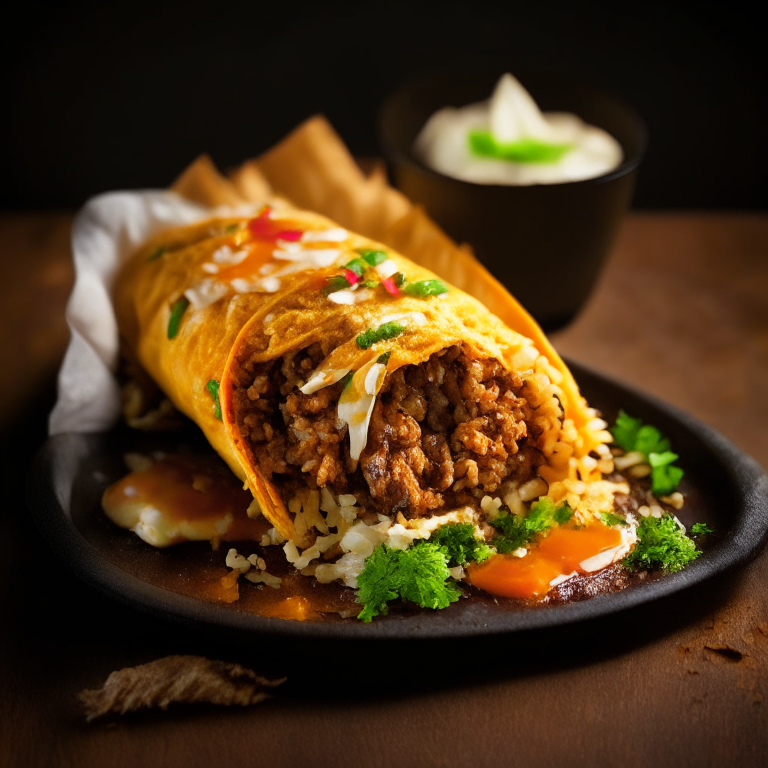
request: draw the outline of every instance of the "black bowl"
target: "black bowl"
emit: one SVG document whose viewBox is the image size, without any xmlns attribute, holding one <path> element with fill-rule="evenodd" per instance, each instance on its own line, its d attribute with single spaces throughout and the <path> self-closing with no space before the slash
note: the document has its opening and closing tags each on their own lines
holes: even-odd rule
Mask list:
<svg viewBox="0 0 768 768">
<path fill-rule="evenodd" d="M 588 123 L 604 129 L 620 141 L 625 159 L 616 170 L 594 179 L 556 184 L 520 186 L 478 184 L 450 178 L 427 167 L 412 152 L 414 141 L 431 114 L 445 106 L 459 107 L 489 98 L 502 70 L 433 74 L 409 83 L 391 95 L 383 105 L 379 118 L 380 139 L 392 182 L 415 203 L 423 205 L 428 213 L 455 241 L 469 243 L 480 260 L 512 292 L 548 332 L 568 324 L 588 298 L 632 198 L 638 166 L 647 143 L 644 124 L 633 110 L 605 93 L 561 75 L 538 73 L 520 74 L 519 78 L 543 111 L 572 111 Z"/>
</svg>

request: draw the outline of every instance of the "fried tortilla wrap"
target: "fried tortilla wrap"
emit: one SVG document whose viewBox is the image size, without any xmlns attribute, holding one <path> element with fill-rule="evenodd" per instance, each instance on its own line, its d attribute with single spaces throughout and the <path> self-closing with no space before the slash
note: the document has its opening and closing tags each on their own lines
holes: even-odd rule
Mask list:
<svg viewBox="0 0 768 768">
<path fill-rule="evenodd" d="M 148 242 L 127 264 L 116 284 L 115 301 L 121 333 L 128 349 L 179 409 L 196 422 L 235 474 L 246 483 L 264 514 L 283 538 L 301 542 L 288 507 L 308 488 L 354 495 L 366 509 L 408 521 L 467 506 L 479 510 L 484 495 L 514 492 L 524 501 L 544 495 L 565 498 L 587 515 L 591 504 L 611 508 L 611 498 L 596 502 L 578 488 L 601 478 L 598 463 L 608 456 L 606 425 L 589 410 L 558 357 L 505 324 L 473 298 L 384 245 L 345 230 L 327 218 L 277 203 L 250 216 L 228 216 L 165 232 Z"/>
</svg>

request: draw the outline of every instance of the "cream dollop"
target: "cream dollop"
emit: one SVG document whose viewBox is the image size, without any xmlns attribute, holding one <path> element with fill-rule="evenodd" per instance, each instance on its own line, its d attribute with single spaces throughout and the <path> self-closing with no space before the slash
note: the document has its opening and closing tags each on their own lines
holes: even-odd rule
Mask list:
<svg viewBox="0 0 768 768">
<path fill-rule="evenodd" d="M 416 139 L 413 152 L 429 166 L 440 173 L 462 180 L 485 184 L 512 185 L 552 184 L 592 178 L 606 174 L 619 166 L 624 158 L 620 143 L 604 130 L 587 124 L 574 114 L 556 112 L 542 113 L 526 89 L 510 74 L 504 74 L 498 82 L 490 100 L 458 108 L 444 108 L 432 115 Z M 473 133 L 479 143 L 500 150 L 494 154 L 478 152 L 478 142 L 472 142 Z M 539 160 L 532 148 L 539 148 Z"/>
</svg>

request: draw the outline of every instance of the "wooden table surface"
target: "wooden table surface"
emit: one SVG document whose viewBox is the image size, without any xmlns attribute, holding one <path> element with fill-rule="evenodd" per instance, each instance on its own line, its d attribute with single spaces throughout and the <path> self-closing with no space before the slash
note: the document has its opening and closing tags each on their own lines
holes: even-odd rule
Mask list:
<svg viewBox="0 0 768 768">
<path fill-rule="evenodd" d="M 503 638 L 445 642 L 356 644 L 262 641 L 250 648 L 233 647 L 117 605 L 74 578 L 36 534 L 23 500 L 22 481 L 32 453 L 45 439 L 45 416 L 52 403 L 52 376 L 68 338 L 62 314 L 72 277 L 68 248 L 71 215 L 44 213 L 0 216 L 0 250 L 4 279 L 0 289 L 0 421 L 3 427 L 3 501 L 0 523 L 0 766 L 266 765 L 273 766 L 499 766 L 763 766 L 768 752 L 768 553 L 748 566 L 677 596 L 620 615 L 561 629 Z M 681 407 L 716 428 L 768 468 L 768 218 L 759 215 L 636 213 L 628 216 L 606 270 L 582 316 L 553 339 L 564 354 Z M 269 702 L 247 709 L 183 708 L 86 726 L 74 698 L 79 690 L 98 687 L 112 670 L 176 653 L 193 653 L 240 662 L 262 672 L 287 672 L 289 680 Z"/>
</svg>

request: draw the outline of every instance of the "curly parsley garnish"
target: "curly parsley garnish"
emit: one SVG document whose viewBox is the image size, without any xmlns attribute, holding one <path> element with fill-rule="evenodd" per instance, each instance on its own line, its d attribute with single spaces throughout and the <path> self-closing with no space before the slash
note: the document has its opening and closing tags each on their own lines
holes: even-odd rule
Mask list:
<svg viewBox="0 0 768 768">
<path fill-rule="evenodd" d="M 387 613 L 387 602 L 400 598 L 426 608 L 441 609 L 458 600 L 462 593 L 458 587 L 449 581 L 450 576 L 447 555 L 440 546 L 427 542 L 420 542 L 406 550 L 393 549 L 385 544 L 378 546 L 367 560 L 363 571 L 358 578 L 358 600 L 365 605 L 358 618 L 367 623 L 378 615 Z"/>
<path fill-rule="evenodd" d="M 710 527 L 703 523 L 695 523 L 690 530 L 691 535 L 695 536 L 709 534 L 715 532 Z"/>
<path fill-rule="evenodd" d="M 182 317 L 190 303 L 189 299 L 185 296 L 181 296 L 171 307 L 171 313 L 169 319 L 167 330 L 167 338 L 172 339 L 176 337 L 178 333 Z"/>
<path fill-rule="evenodd" d="M 206 387 L 214 403 L 214 415 L 217 419 L 222 420 L 222 414 L 219 396 L 220 383 L 216 380 L 209 380 L 206 385 Z"/>
<path fill-rule="evenodd" d="M 625 568 L 636 569 L 663 570 L 667 572 L 676 572 L 681 570 L 701 554 L 696 548 L 694 542 L 690 539 L 672 516 L 666 514 L 659 518 L 653 517 L 644 518 L 637 527 L 637 544 L 624 561 Z"/>
<path fill-rule="evenodd" d="M 443 548 L 449 559 L 451 566 L 464 565 L 470 562 L 482 562 L 490 557 L 493 553 L 493 549 L 483 541 L 475 536 L 475 526 L 470 523 L 450 523 L 442 526 L 432 535 L 429 541 Z"/>
<path fill-rule="evenodd" d="M 672 493 L 677 487 L 684 474 L 682 468 L 672 465 L 680 457 L 671 450 L 670 441 L 661 435 L 660 431 L 656 428 L 628 415 L 621 410 L 615 424 L 610 430 L 616 444 L 627 452 L 636 451 L 645 455 L 651 468 L 652 491 L 656 496 Z"/>
<path fill-rule="evenodd" d="M 357 346 L 361 349 L 368 349 L 378 342 L 394 338 L 402 334 L 405 329 L 404 325 L 395 321 L 391 321 L 381 325 L 375 329 L 369 329 L 356 337 Z"/>
<path fill-rule="evenodd" d="M 533 539 L 536 534 L 546 531 L 555 524 L 563 524 L 571 518 L 573 511 L 566 501 L 558 507 L 550 498 L 542 498 L 531 505 L 529 512 L 523 516 L 510 513 L 506 507 L 501 508 L 504 512 L 490 522 L 499 534 L 492 541 L 498 552 L 503 554 L 512 552 L 524 546 Z"/>
<path fill-rule="evenodd" d="M 451 580 L 449 567 L 474 562 L 481 562 L 493 554 L 493 550 L 480 539 L 475 537 L 475 528 L 471 523 L 461 524 L 450 523 L 443 526 L 433 533 L 430 540 L 418 540 L 407 550 L 394 549 L 384 544 L 376 548 L 366 561 L 364 569 L 358 578 L 358 600 L 365 606 L 357 618 L 369 623 L 375 616 L 387 613 L 387 603 L 400 598 L 425 608 L 441 609 L 458 600 L 462 593 L 459 587 Z"/>
</svg>

